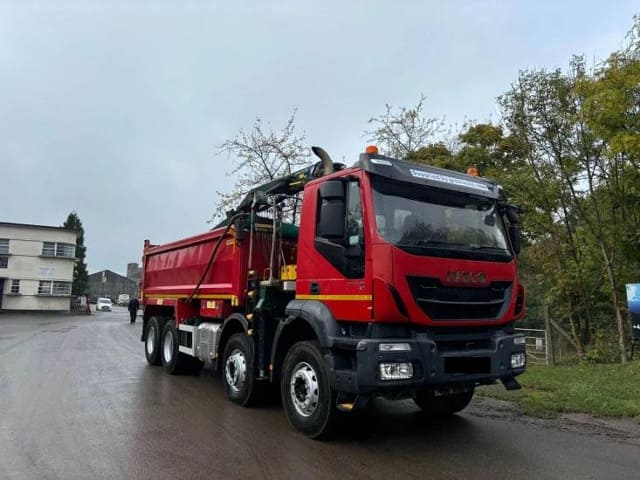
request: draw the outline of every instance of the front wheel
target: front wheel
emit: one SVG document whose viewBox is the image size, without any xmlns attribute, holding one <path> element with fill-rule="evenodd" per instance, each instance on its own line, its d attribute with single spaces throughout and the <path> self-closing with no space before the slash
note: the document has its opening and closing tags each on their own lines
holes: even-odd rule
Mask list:
<svg viewBox="0 0 640 480">
<path fill-rule="evenodd" d="M 421 390 L 417 392 L 414 401 L 419 407 L 429 415 L 438 416 L 447 416 L 452 415 L 466 408 L 472 399 L 474 394 L 474 387 L 469 387 L 467 390 L 451 394 L 436 396 L 434 391 L 429 389 L 425 390 Z"/>
<path fill-rule="evenodd" d="M 254 370 L 252 366 L 253 360 L 253 345 L 250 338 L 244 333 L 236 333 L 230 337 L 224 349 L 223 362 L 223 370 L 222 375 L 224 388 L 228 398 L 233 402 L 242 406 L 249 406 L 254 405 L 263 400 L 261 384 L 257 383 L 255 379 Z"/>
<path fill-rule="evenodd" d="M 336 394 L 331 390 L 322 355 L 319 345 L 314 341 L 303 341 L 295 344 L 286 355 L 283 366 L 283 372 L 281 380 L 281 394 L 285 413 L 291 425 L 311 438 L 318 439 L 329 436 L 334 430 L 337 415 L 336 404 Z"/>
</svg>

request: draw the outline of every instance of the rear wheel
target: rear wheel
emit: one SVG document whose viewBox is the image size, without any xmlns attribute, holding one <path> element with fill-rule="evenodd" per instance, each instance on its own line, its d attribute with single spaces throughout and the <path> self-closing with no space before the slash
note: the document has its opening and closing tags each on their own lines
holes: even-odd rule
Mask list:
<svg viewBox="0 0 640 480">
<path fill-rule="evenodd" d="M 161 328 L 161 321 L 156 317 L 151 317 L 146 325 L 145 346 L 145 354 L 148 364 L 156 366 L 161 364 L 160 347 L 160 340 L 162 331 Z"/>
<path fill-rule="evenodd" d="M 451 394 L 436 396 L 434 391 L 430 389 L 421 390 L 417 392 L 414 401 L 421 409 L 430 415 L 437 416 L 445 416 L 452 415 L 462 410 L 467 407 L 474 395 L 474 387 L 469 387 L 467 390 Z"/>
<path fill-rule="evenodd" d="M 222 375 L 224 388 L 227 395 L 230 400 L 235 403 L 244 406 L 249 406 L 254 405 L 263 400 L 262 391 L 262 385 L 256 382 L 252 365 L 253 359 L 253 345 L 248 336 L 244 333 L 236 333 L 229 338 L 224 350 Z"/>
<path fill-rule="evenodd" d="M 281 382 L 281 394 L 285 413 L 292 426 L 304 433 L 309 437 L 318 439 L 329 436 L 333 432 L 338 414 L 336 407 L 336 394 L 331 390 L 319 345 L 314 341 L 305 341 L 294 344 L 285 357 Z"/>
</svg>

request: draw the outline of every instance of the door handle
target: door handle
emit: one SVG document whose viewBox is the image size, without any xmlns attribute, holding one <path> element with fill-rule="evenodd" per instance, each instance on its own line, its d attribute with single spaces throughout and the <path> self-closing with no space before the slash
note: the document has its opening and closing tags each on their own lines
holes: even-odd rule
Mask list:
<svg viewBox="0 0 640 480">
<path fill-rule="evenodd" d="M 310 294 L 315 295 L 319 294 L 320 292 L 320 288 L 318 284 L 319 283 L 313 282 L 310 285 Z"/>
</svg>

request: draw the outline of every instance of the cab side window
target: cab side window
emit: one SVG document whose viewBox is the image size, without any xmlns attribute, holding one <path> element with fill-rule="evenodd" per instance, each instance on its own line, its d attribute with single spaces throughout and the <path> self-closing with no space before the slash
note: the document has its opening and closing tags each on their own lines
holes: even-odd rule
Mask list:
<svg viewBox="0 0 640 480">
<path fill-rule="evenodd" d="M 349 182 L 347 185 L 347 199 L 345 225 L 347 247 L 364 245 L 364 233 L 362 215 L 362 206 L 360 196 L 359 187 L 357 182 Z"/>
<path fill-rule="evenodd" d="M 316 237 L 314 243 L 316 250 L 347 278 L 364 278 L 364 234 L 362 206 L 358 181 L 345 182 L 338 180 L 330 180 L 319 188 L 319 193 L 316 228 Z"/>
<path fill-rule="evenodd" d="M 364 234 L 362 208 L 359 185 L 358 182 L 352 181 L 347 184 L 346 193 L 347 197 L 345 217 L 345 224 L 346 240 L 345 251 L 347 274 L 348 278 L 360 278 L 364 277 Z"/>
</svg>

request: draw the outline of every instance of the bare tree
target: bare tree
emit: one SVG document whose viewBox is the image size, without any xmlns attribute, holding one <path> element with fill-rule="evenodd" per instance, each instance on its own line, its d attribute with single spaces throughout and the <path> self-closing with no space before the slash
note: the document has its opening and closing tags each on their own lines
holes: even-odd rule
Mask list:
<svg viewBox="0 0 640 480">
<path fill-rule="evenodd" d="M 425 117 L 423 110 L 426 98 L 422 93 L 419 102 L 411 108 L 401 107 L 398 112 L 390 104 L 385 105 L 386 110 L 384 114 L 369 119 L 368 123 L 375 126 L 374 130 L 365 132 L 369 139 L 375 142 L 383 149 L 385 154 L 399 158 L 403 158 L 435 141 L 435 136 L 443 131 L 444 119 L 432 117 Z"/>
<path fill-rule="evenodd" d="M 279 131 L 274 131 L 268 123 L 266 127 L 258 117 L 249 131 L 241 130 L 234 138 L 226 140 L 219 148 L 219 153 L 225 153 L 235 156 L 234 169 L 227 175 L 235 178 L 234 186 L 231 192 L 224 193 L 218 191 L 219 198 L 212 220 L 224 218 L 226 212 L 237 206 L 248 191 L 257 186 L 291 173 L 298 167 L 306 165 L 310 154 L 304 144 L 306 137 L 304 132 L 298 134 L 295 130 L 295 117 L 298 109 L 294 109 L 285 126 Z"/>
</svg>

